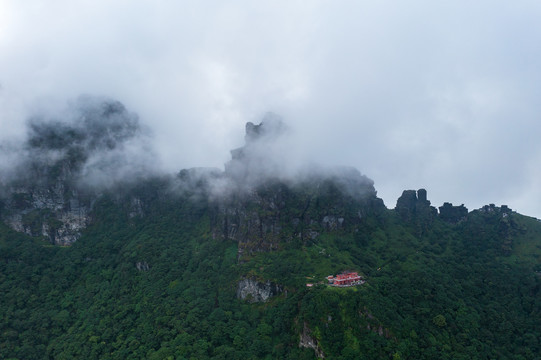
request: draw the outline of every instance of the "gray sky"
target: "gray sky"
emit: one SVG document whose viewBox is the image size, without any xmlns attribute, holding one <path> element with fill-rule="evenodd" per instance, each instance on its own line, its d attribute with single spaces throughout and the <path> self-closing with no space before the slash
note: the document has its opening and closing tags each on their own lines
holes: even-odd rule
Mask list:
<svg viewBox="0 0 541 360">
<path fill-rule="evenodd" d="M 489 203 L 506 204 L 522 213 L 541 218 L 541 141 L 537 141 L 541 128 L 541 1 L 374 1 L 237 1 L 49 0 L 0 0 L 0 137 L 12 139 L 23 133 L 26 117 L 39 111 L 53 111 L 82 94 L 107 96 L 120 100 L 153 129 L 156 149 L 165 167 L 173 171 L 195 166 L 221 167 L 230 158 L 229 150 L 242 145 L 246 121 L 258 122 L 267 110 L 280 114 L 297 135 L 291 150 L 295 159 L 354 166 L 375 181 L 376 188 L 388 207 L 394 207 L 403 189 L 427 188 L 429 198 L 436 207 L 447 201 L 466 205 L 470 210 Z"/>
</svg>

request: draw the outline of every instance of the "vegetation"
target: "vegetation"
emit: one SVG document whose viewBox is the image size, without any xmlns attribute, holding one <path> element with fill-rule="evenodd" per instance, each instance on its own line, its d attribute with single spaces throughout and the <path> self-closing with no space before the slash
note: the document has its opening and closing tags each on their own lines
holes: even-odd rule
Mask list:
<svg viewBox="0 0 541 360">
<path fill-rule="evenodd" d="M 163 183 L 150 182 L 131 191 L 146 203 L 144 216 L 129 215 L 127 198 L 105 194 L 94 207 L 93 223 L 72 247 L 61 247 L 12 231 L 2 224 L 0 230 L 0 359 L 313 359 L 316 353 L 310 348 L 299 347 L 300 334 L 309 335 L 328 359 L 538 359 L 541 352 L 541 222 L 515 213 L 504 216 L 499 212 L 472 211 L 466 220 L 454 225 L 428 215 L 405 221 L 393 210 L 372 213 L 333 231 L 321 229 L 319 236 L 309 240 L 285 242 L 278 251 L 256 253 L 244 262 L 237 261 L 237 242 L 214 237 L 211 227 L 212 207 L 203 199 L 190 196 L 160 196 Z M 283 286 L 284 292 L 265 303 L 250 303 L 236 298 L 237 282 L 244 277 L 273 281 Z M 324 284 L 325 276 L 352 269 L 364 275 L 367 284 L 350 288 L 332 288 Z M 348 216 L 354 213 L 355 202 L 334 194 L 319 197 L 312 202 L 323 209 L 332 201 Z M 287 203 L 291 213 L 300 212 L 293 203 Z M 34 217 L 48 214 L 29 214 L 26 221 L 33 223 Z M 295 195 L 286 193 L 287 201 Z M 305 283 L 316 283 L 308 289 Z"/>
</svg>

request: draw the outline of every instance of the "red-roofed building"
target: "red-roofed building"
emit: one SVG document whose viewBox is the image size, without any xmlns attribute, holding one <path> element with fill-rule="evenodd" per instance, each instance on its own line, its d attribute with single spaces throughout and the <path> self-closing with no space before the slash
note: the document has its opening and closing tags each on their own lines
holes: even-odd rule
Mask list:
<svg viewBox="0 0 541 360">
<path fill-rule="evenodd" d="M 361 283 L 361 276 L 356 272 L 347 272 L 349 273 L 344 273 L 340 274 L 335 277 L 329 276 L 327 278 L 330 284 L 337 286 L 350 286 L 355 285 L 359 283 Z"/>
</svg>

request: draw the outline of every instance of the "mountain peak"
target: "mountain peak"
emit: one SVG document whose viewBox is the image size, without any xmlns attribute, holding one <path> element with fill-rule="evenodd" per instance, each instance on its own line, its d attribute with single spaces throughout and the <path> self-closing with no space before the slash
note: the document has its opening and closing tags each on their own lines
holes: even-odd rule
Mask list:
<svg viewBox="0 0 541 360">
<path fill-rule="evenodd" d="M 245 140 L 247 145 L 253 142 L 258 141 L 264 139 L 275 139 L 283 134 L 287 131 L 287 127 L 280 116 L 274 113 L 268 112 L 263 118 L 260 124 L 256 125 L 251 122 L 246 123 L 246 131 Z"/>
</svg>

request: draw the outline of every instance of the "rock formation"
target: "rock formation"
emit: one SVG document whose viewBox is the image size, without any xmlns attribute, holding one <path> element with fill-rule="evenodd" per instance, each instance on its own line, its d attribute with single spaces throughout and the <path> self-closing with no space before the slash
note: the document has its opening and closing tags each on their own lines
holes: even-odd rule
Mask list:
<svg viewBox="0 0 541 360">
<path fill-rule="evenodd" d="M 237 287 L 237 298 L 251 302 L 264 302 L 268 301 L 272 297 L 278 295 L 282 292 L 282 287 L 276 284 L 269 281 L 261 282 L 255 279 L 251 278 L 245 278 L 240 280 Z"/>
<path fill-rule="evenodd" d="M 317 358 L 324 359 L 325 355 L 320 346 L 317 340 L 312 334 L 311 330 L 306 322 L 304 322 L 303 329 L 300 335 L 299 347 L 301 347 L 313 349 Z"/>
<path fill-rule="evenodd" d="M 29 128 L 27 140 L 18 151 L 18 163 L 7 173 L 0 173 L 0 182 L 3 186 L 0 214 L 3 221 L 15 230 L 23 232 L 29 235 L 45 237 L 54 244 L 70 245 L 80 237 L 82 231 L 90 223 L 92 206 L 99 195 L 103 181 L 111 182 L 118 175 L 119 180 L 126 181 L 122 176 L 130 177 L 130 170 L 124 173 L 122 169 L 126 165 L 121 163 L 124 158 L 123 149 L 126 143 L 135 140 L 140 133 L 137 117 L 127 111 L 121 103 L 109 100 L 89 98 L 80 98 L 69 112 L 68 118 L 58 119 L 32 118 L 29 122 Z"/>
<path fill-rule="evenodd" d="M 214 237 L 238 241 L 239 260 L 256 252 L 277 250 L 282 243 L 298 242 L 301 244 L 314 239 L 323 231 L 335 231 L 359 222 L 363 216 L 370 212 L 384 209 L 383 201 L 376 196 L 373 181 L 362 175 L 355 169 L 345 167 L 327 168 L 303 168 L 296 177 L 279 178 L 275 174 L 282 174 L 280 160 L 263 151 L 282 136 L 288 128 L 276 117 L 267 118 L 259 125 L 248 123 L 246 127 L 245 146 L 232 151 L 232 160 L 226 164 L 223 180 L 229 190 L 213 202 L 214 209 L 211 224 Z"/>
<path fill-rule="evenodd" d="M 457 223 L 465 219 L 468 214 L 468 210 L 463 204 L 459 206 L 453 206 L 450 202 L 445 202 L 439 209 L 440 215 L 439 213 L 440 218 L 448 222 L 453 223 Z"/>
<path fill-rule="evenodd" d="M 428 220 L 436 216 L 437 211 L 434 207 L 430 206 L 431 202 L 427 200 L 427 192 L 424 188 L 417 191 L 413 190 L 404 190 L 402 194 L 397 201 L 395 209 L 404 221 L 410 221 L 414 219 L 423 219 Z"/>
</svg>

